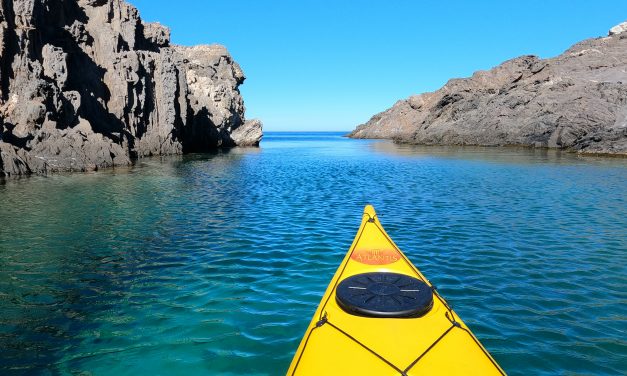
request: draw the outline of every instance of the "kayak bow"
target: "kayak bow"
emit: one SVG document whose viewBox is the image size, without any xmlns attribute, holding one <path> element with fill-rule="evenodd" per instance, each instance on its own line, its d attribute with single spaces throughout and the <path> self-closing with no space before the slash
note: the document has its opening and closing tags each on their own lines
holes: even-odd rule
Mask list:
<svg viewBox="0 0 627 376">
<path fill-rule="evenodd" d="M 463 322 L 429 282 L 398 248 L 383 229 L 372 206 L 368 205 L 364 211 L 361 225 L 353 243 L 330 283 L 290 365 L 287 375 L 459 375 L 505 375 L 503 371 Z"/>
</svg>

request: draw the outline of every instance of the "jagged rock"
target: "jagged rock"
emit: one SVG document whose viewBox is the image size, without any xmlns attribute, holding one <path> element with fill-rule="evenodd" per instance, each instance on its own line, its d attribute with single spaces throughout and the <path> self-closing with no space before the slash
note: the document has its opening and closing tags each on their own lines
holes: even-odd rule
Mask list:
<svg viewBox="0 0 627 376">
<path fill-rule="evenodd" d="M 153 23 L 143 23 L 144 37 L 148 43 L 160 47 L 165 47 L 169 46 L 170 42 L 170 29 L 167 27 L 157 22 Z"/>
<path fill-rule="evenodd" d="M 510 60 L 488 71 L 479 71 L 469 78 L 451 80 L 439 90 L 414 96 L 398 102 L 391 108 L 372 117 L 368 122 L 357 127 L 349 136 L 356 138 L 389 138 L 408 143 L 434 145 L 480 145 L 489 146 L 512 145 L 559 148 L 589 153 L 627 154 L 627 39 L 615 33 L 610 37 L 585 40 L 573 46 L 561 55 L 544 61 L 534 56 L 524 56 Z"/>
<path fill-rule="evenodd" d="M 238 89 L 239 85 L 246 79 L 243 72 L 224 47 L 219 45 L 201 45 L 193 47 L 187 47 L 177 46 L 175 50 L 183 56 L 186 66 L 190 103 L 192 112 L 190 127 L 185 135 L 190 151 L 197 151 L 200 145 L 207 143 L 216 143 L 222 146 L 236 146 L 236 142 L 232 137 L 232 132 L 239 127 L 244 124 L 243 114 L 245 110 L 243 101 Z M 248 125 L 252 127 L 258 127 L 257 131 L 261 133 L 261 122 L 257 121 Z"/>
<path fill-rule="evenodd" d="M 238 137 L 246 144 L 254 144 L 255 126 L 261 132 L 261 123 L 245 123 L 244 106 L 238 87 L 244 82 L 244 75 L 223 46 L 170 47 L 170 30 L 159 23 L 143 23 L 136 8 L 122 0 L 7 0 L 0 3 L 0 142 L 3 146 L 0 176 L 57 171 L 82 171 L 127 164 L 135 157 L 205 151 L 219 147 L 238 145 L 230 134 L 241 127 L 240 134 L 251 134 L 250 138 Z"/>
<path fill-rule="evenodd" d="M 30 173 L 27 163 L 18 155 L 20 149 L 10 144 L 0 141 L 0 169 L 5 172 L 6 175 L 21 175 L 25 174 Z"/>
<path fill-rule="evenodd" d="M 60 89 L 64 89 L 68 74 L 67 73 L 67 62 L 66 64 L 67 54 L 60 48 L 47 44 L 42 48 L 43 68 L 44 75 L 55 81 Z"/>
<path fill-rule="evenodd" d="M 79 124 L 75 127 L 62 130 L 56 129 L 53 125 L 47 130 L 39 134 L 39 142 L 33 143 L 31 151 L 27 155 L 27 164 L 32 171 L 40 171 L 46 173 L 64 171 L 92 171 L 100 168 L 129 165 L 130 161 L 125 150 L 119 145 L 100 134 L 93 132 L 90 122 L 81 118 Z"/>
</svg>

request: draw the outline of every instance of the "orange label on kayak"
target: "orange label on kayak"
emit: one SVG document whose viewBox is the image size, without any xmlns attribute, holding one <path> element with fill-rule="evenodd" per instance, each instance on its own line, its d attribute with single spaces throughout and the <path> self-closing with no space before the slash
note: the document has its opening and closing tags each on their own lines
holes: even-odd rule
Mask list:
<svg viewBox="0 0 627 376">
<path fill-rule="evenodd" d="M 351 259 L 364 264 L 373 265 L 384 265 L 394 263 L 400 259 L 400 255 L 396 250 L 390 249 L 357 249 L 351 254 Z"/>
</svg>

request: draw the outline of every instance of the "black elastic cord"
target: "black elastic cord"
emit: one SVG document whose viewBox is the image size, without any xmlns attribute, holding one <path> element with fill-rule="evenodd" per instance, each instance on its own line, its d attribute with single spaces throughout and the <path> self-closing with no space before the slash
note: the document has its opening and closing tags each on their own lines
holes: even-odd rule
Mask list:
<svg viewBox="0 0 627 376">
<path fill-rule="evenodd" d="M 401 375 L 406 376 L 406 372 L 397 367 L 392 363 L 364 344 L 349 334 L 333 324 L 327 320 L 325 315 L 324 322 L 349 338 L 356 343 L 377 357 L 391 367 L 400 373 Z M 319 323 L 323 321 L 322 319 Z"/>
<path fill-rule="evenodd" d="M 461 329 L 470 335 L 473 340 L 477 344 L 492 363 L 499 371 L 503 376 L 504 373 L 487 352 L 476 339 L 469 330 L 461 326 L 461 324 L 455 320 L 455 318 L 452 313 L 449 316 L 449 312 L 445 312 L 445 317 L 451 322 L 451 326 L 443 333 L 419 356 L 407 367 L 403 371 L 392 363 L 345 331 L 333 324 L 328 320 L 326 312 L 324 313 L 322 317 L 309 332 L 306 339 L 303 348 L 295 366 L 292 375 L 294 375 L 306 347 L 308 341 L 313 331 L 327 324 L 341 333 L 381 360 L 389 366 L 398 372 L 403 376 L 407 376 L 409 371 L 452 330 L 455 328 Z"/>
<path fill-rule="evenodd" d="M 449 318 L 448 313 L 444 315 L 451 321 L 454 326 L 456 326 L 468 334 L 482 351 L 491 362 L 499 371 L 501 375 L 505 375 L 505 374 L 500 367 L 491 356 L 480 343 L 472 333 L 471 331 L 463 327 L 453 318 Z"/>
<path fill-rule="evenodd" d="M 441 340 L 454 328 L 458 325 L 453 324 L 435 341 L 417 358 L 403 371 L 405 375 L 413 366 L 414 366 Z"/>
<path fill-rule="evenodd" d="M 294 375 L 299 364 L 305 349 L 308 341 L 313 331 L 327 324 L 338 331 L 343 334 L 356 343 L 377 357 L 391 367 L 397 371 L 403 376 L 407 376 L 407 374 L 399 368 L 367 346 L 349 334 L 333 324 L 328 321 L 326 311 L 322 317 L 309 332 L 305 341 L 305 343 L 297 361 L 293 371 L 291 375 Z"/>
</svg>

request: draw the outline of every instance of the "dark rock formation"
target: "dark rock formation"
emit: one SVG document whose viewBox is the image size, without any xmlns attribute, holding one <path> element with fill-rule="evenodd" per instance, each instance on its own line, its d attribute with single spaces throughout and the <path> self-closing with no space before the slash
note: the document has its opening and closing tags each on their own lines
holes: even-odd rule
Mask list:
<svg viewBox="0 0 627 376">
<path fill-rule="evenodd" d="M 61 171 L 82 171 L 127 164 L 137 157 L 204 151 L 219 147 L 258 145 L 261 137 L 261 122 L 245 122 L 244 105 L 238 87 L 245 79 L 243 72 L 223 46 L 182 47 L 170 45 L 170 30 L 157 23 L 143 23 L 136 8 L 120 0 L 0 0 L 0 176 L 7 175 Z"/>
<path fill-rule="evenodd" d="M 608 37 L 584 40 L 557 57 L 543 60 L 533 56 L 524 56 L 510 60 L 488 71 L 479 71 L 469 78 L 452 80 L 437 91 L 414 96 L 398 102 L 391 108 L 372 117 L 368 122 L 357 127 L 349 136 L 356 138 L 391 138 L 401 142 L 431 145 L 482 145 L 486 146 L 517 145 L 566 149 L 586 153 L 627 154 L 627 22 L 611 29 Z"/>
</svg>

